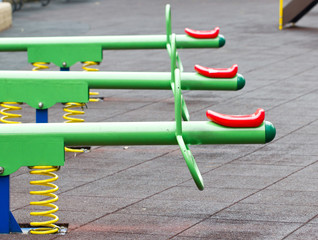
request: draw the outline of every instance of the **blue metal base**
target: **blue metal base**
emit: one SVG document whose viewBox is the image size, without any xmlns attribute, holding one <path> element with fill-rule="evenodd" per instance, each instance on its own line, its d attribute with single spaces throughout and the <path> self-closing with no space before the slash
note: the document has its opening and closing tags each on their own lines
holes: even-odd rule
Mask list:
<svg viewBox="0 0 318 240">
<path fill-rule="evenodd" d="M 22 231 L 20 227 L 10 210 L 10 176 L 0 176 L 0 234 L 18 233 L 22 233 Z M 48 123 L 48 109 L 36 109 L 36 123 Z M 61 68 L 61 71 L 69 71 L 69 68 Z"/>
<path fill-rule="evenodd" d="M 36 109 L 36 123 L 48 123 L 48 109 Z"/>
<path fill-rule="evenodd" d="M 10 233 L 22 233 L 22 231 L 19 225 L 11 212 L 10 210 L 9 212 L 9 229 Z"/>
<path fill-rule="evenodd" d="M 21 229 L 14 217 L 10 211 L 10 176 L 3 176 L 1 177 L 0 178 L 0 234 L 8 234 L 12 232 L 17 233 L 22 233 Z"/>
</svg>

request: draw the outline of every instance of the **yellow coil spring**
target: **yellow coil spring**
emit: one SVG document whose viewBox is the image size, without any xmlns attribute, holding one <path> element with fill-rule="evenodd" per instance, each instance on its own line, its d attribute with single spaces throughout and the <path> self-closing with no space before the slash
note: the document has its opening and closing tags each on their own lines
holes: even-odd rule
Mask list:
<svg viewBox="0 0 318 240">
<path fill-rule="evenodd" d="M 83 63 L 82 69 L 85 71 L 99 71 L 99 69 L 97 68 L 91 68 L 91 66 L 99 65 L 99 63 L 97 62 L 91 61 L 87 61 Z M 90 98 L 89 101 L 92 102 L 97 102 L 100 100 L 97 98 Z M 89 92 L 90 97 L 91 96 L 95 96 L 99 94 L 98 92 Z"/>
<path fill-rule="evenodd" d="M 52 172 L 59 170 L 59 167 L 47 166 L 35 166 L 31 168 L 30 174 L 42 175 L 52 177 L 44 180 L 29 181 L 31 185 L 45 186 L 52 189 L 46 190 L 30 191 L 30 195 L 39 195 L 49 197 L 51 198 L 47 200 L 30 202 L 30 205 L 34 205 L 48 207 L 53 209 L 37 212 L 31 212 L 30 215 L 35 216 L 42 216 L 52 218 L 52 220 L 45 221 L 39 222 L 31 222 L 30 225 L 34 227 L 40 227 L 30 230 L 30 233 L 35 234 L 50 234 L 59 232 L 59 227 L 55 224 L 59 219 L 54 213 L 58 211 L 59 207 L 52 203 L 58 201 L 58 196 L 54 193 L 60 188 L 51 182 L 58 180 L 58 176 Z"/>
<path fill-rule="evenodd" d="M 37 71 L 45 69 L 49 69 L 49 66 L 46 65 L 49 63 L 41 62 L 36 62 L 31 64 L 34 66 L 32 70 L 33 71 Z"/>
<path fill-rule="evenodd" d="M 75 123 L 84 122 L 84 119 L 78 118 L 74 118 L 73 116 L 77 115 L 81 115 L 85 114 L 84 110 L 83 109 L 85 105 L 85 103 L 68 102 L 70 103 L 66 103 L 65 107 L 62 109 L 66 112 L 63 116 L 64 119 L 66 120 L 65 123 Z M 83 149 L 74 149 L 66 147 L 65 146 L 65 151 L 70 152 L 80 153 L 86 151 Z M 81 108 L 81 110 L 74 110 L 74 108 Z"/>
<path fill-rule="evenodd" d="M 15 111 L 23 109 L 19 106 L 14 106 L 16 105 L 20 105 L 23 103 L 11 102 L 4 102 L 0 104 L 1 107 L 3 107 L 3 109 L 1 109 L 0 114 L 3 115 L 0 119 L 1 122 L 9 124 L 17 124 L 22 122 L 16 121 L 7 120 L 7 119 L 16 118 L 21 118 L 22 115 L 20 114 L 12 113 L 8 111 Z"/>
<path fill-rule="evenodd" d="M 39 222 L 31 222 L 30 225 L 37 228 L 30 230 L 30 233 L 35 234 L 48 234 L 55 233 L 59 232 L 59 227 L 55 224 L 59 219 L 54 213 L 58 211 L 58 207 L 54 204 L 58 199 L 57 195 L 53 193 L 58 190 L 58 186 L 52 183 L 58 179 L 58 175 L 52 172 L 59 170 L 59 167 L 49 166 L 35 166 L 29 168 L 33 169 L 28 173 L 32 174 L 41 175 L 52 177 L 48 179 L 31 181 L 30 182 L 31 185 L 37 185 L 52 188 L 48 190 L 34 191 L 30 191 L 30 195 L 39 195 L 52 198 L 48 200 L 30 202 L 30 205 L 34 205 L 47 207 L 52 208 L 51 210 L 36 212 L 31 212 L 30 215 L 33 216 L 41 216 L 45 217 L 54 218 L 51 220 Z M 34 67 L 31 71 L 37 71 L 47 69 L 49 68 L 48 63 L 42 62 L 31 63 Z"/>
</svg>

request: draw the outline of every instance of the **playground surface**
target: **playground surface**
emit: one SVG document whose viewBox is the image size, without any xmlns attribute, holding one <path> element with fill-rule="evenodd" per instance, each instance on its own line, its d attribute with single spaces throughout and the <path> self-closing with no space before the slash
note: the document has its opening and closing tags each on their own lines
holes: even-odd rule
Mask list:
<svg viewBox="0 0 318 240">
<path fill-rule="evenodd" d="M 318 103 L 318 64 L 318 28 L 317 23 L 318 9 L 315 8 L 293 27 L 278 31 L 278 1 L 224 0 L 207 1 L 175 0 L 170 2 L 172 11 L 172 32 L 183 33 L 185 27 L 196 29 L 212 29 L 218 25 L 226 40 L 225 47 L 218 49 L 180 49 L 179 53 L 186 72 L 193 71 L 194 64 L 223 68 L 238 64 L 240 72 L 246 79 L 246 86 L 238 91 L 183 91 L 190 113 L 191 120 L 206 121 L 205 110 L 211 110 L 228 114 L 251 114 L 260 107 L 266 110 L 266 119 L 275 125 L 277 132 L 276 139 L 265 145 L 212 145 L 190 146 L 203 176 L 205 188 L 202 192 L 197 189 L 190 175 L 178 146 L 131 146 L 93 147 L 89 153 L 73 154 L 67 152 L 65 165 L 58 173 L 59 223 L 69 223 L 67 235 L 50 235 L 44 236 L 24 235 L 23 239 L 237 239 L 318 239 Z M 169 1 L 123 0 L 56 0 L 43 8 L 36 2 L 25 5 L 22 11 L 13 14 L 13 27 L 0 33 L 0 37 L 69 36 L 165 34 L 165 5 Z M 138 121 L 172 121 L 174 117 L 174 104 L 172 91 L 140 90 L 98 90 L 104 101 L 88 104 L 84 118 L 87 122 Z M 127 50 L 123 51 L 104 51 L 104 58 L 98 69 L 104 71 L 170 71 L 169 57 L 165 50 Z M 19 224 L 31 222 L 29 201 L 34 200 L 28 193 L 32 188 L 28 182 L 31 178 L 26 167 L 11 175 L 11 210 Z M 31 70 L 32 66 L 27 63 L 26 52 L 0 52 L 0 70 Z M 49 110 L 49 122 L 62 122 L 62 105 L 58 104 Z M 23 104 L 22 122 L 34 122 L 35 110 Z M 21 235 L 0 235 L 0 239 L 22 239 Z M 80 71 L 82 66 L 79 62 L 71 70 Z M 50 70 L 59 70 L 54 65 Z"/>
</svg>

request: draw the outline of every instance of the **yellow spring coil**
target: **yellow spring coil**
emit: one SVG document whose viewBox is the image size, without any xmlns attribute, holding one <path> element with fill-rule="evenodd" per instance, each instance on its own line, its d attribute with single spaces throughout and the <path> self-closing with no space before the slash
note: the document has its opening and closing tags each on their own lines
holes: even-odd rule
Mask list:
<svg viewBox="0 0 318 240">
<path fill-rule="evenodd" d="M 73 117 L 77 115 L 81 115 L 85 114 L 84 109 L 85 104 L 83 103 L 69 102 L 68 104 L 67 102 L 63 110 L 66 112 L 62 117 L 66 120 L 65 123 L 75 123 L 84 122 L 84 119 L 76 118 Z M 86 71 L 99 71 L 99 69 L 95 68 L 90 68 L 90 66 L 96 65 L 100 64 L 99 63 L 92 61 L 86 61 L 85 63 L 84 61 L 82 68 Z M 81 153 L 87 151 L 84 149 L 77 149 L 65 147 L 65 151 L 68 152 Z M 98 99 L 90 98 L 89 101 L 91 102 L 95 102 L 99 101 Z M 97 92 L 90 92 L 89 94 L 90 96 L 100 94 Z M 75 110 L 72 108 L 81 108 L 81 110 Z"/>
<path fill-rule="evenodd" d="M 30 225 L 34 227 L 40 227 L 30 230 L 30 233 L 35 234 L 50 234 L 59 232 L 59 227 L 55 224 L 59 219 L 54 213 L 58 211 L 59 207 L 52 203 L 58 201 L 58 196 L 54 193 L 60 188 L 51 182 L 58 180 L 58 176 L 52 172 L 59 170 L 59 167 L 47 166 L 35 166 L 31 168 L 30 174 L 42 175 L 51 177 L 51 178 L 43 180 L 30 181 L 30 185 L 35 185 L 49 187 L 52 189 L 46 190 L 30 191 L 30 195 L 39 195 L 51 198 L 47 200 L 30 202 L 30 205 L 34 205 L 48 207 L 53 209 L 37 212 L 31 212 L 30 215 L 35 216 L 42 216 L 52 218 L 52 220 L 45 221 L 39 222 L 31 222 Z"/>
<path fill-rule="evenodd" d="M 66 120 L 65 123 L 75 123 L 84 122 L 84 119 L 76 118 L 72 117 L 76 115 L 82 115 L 86 113 L 83 110 L 85 103 L 69 102 L 68 102 L 63 109 L 66 113 L 62 117 Z M 65 146 L 65 151 L 70 152 L 81 153 L 86 151 L 83 149 L 74 149 L 66 147 Z M 81 108 L 81 110 L 75 110 L 72 108 Z"/>
<path fill-rule="evenodd" d="M 41 62 L 36 62 L 31 64 L 34 66 L 32 70 L 33 71 L 37 71 L 45 69 L 49 69 L 49 66 L 46 65 L 49 63 Z"/>
<path fill-rule="evenodd" d="M 39 222 L 31 222 L 30 225 L 37 228 L 30 230 L 30 233 L 35 234 L 48 234 L 55 233 L 59 232 L 59 227 L 55 224 L 59 219 L 54 213 L 58 211 L 58 207 L 54 204 L 58 199 L 57 195 L 53 194 L 58 190 L 58 186 L 52 183 L 58 179 L 58 175 L 52 172 L 59 170 L 59 167 L 51 166 L 35 166 L 29 168 L 33 169 L 28 172 L 31 174 L 48 176 L 52 178 L 42 180 L 38 180 L 30 181 L 30 185 L 37 185 L 52 188 L 47 190 L 31 191 L 30 192 L 31 195 L 39 195 L 52 198 L 48 200 L 30 202 L 30 205 L 34 205 L 48 207 L 53 209 L 49 210 L 36 212 L 31 212 L 30 215 L 33 216 L 41 216 L 45 217 L 54 218 L 51 220 Z M 31 63 L 34 67 L 31 71 L 37 71 L 47 69 L 49 68 L 48 63 L 42 62 Z"/>
<path fill-rule="evenodd" d="M 7 119 L 16 118 L 21 118 L 22 115 L 20 114 L 12 113 L 8 111 L 15 111 L 23 109 L 19 106 L 14 106 L 16 105 L 20 105 L 23 103 L 11 102 L 4 102 L 0 104 L 1 107 L 3 107 L 3 109 L 1 109 L 0 114 L 4 115 L 0 118 L 0 120 L 1 122 L 9 124 L 17 124 L 22 122 L 16 121 L 7 120 Z"/>
<path fill-rule="evenodd" d="M 83 63 L 82 69 L 85 71 L 99 71 L 99 69 L 97 68 L 91 68 L 91 66 L 99 65 L 99 63 L 94 61 L 87 61 Z M 97 98 L 90 98 L 89 101 L 92 102 L 97 102 L 100 100 Z M 89 92 L 90 97 L 91 96 L 95 96 L 99 94 L 98 92 Z"/>
</svg>

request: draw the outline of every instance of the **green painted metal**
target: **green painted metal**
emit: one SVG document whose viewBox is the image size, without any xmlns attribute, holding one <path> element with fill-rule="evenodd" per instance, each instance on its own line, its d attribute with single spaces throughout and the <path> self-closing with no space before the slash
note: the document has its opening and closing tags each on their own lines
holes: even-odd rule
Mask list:
<svg viewBox="0 0 318 240">
<path fill-rule="evenodd" d="M 73 46 L 77 48 L 91 46 L 100 46 L 100 49 L 105 50 L 116 50 L 139 49 L 165 49 L 167 43 L 165 35 L 126 35 L 120 36 L 90 36 L 86 37 L 82 36 L 62 37 L 31 37 L 17 38 L 0 38 L 0 51 L 27 51 L 31 48 L 40 47 L 38 46 L 47 47 L 53 46 L 55 50 L 57 46 L 62 46 L 66 47 Z M 220 35 L 216 38 L 212 39 L 198 39 L 190 37 L 184 34 L 176 34 L 176 42 L 177 48 L 219 48 L 223 44 L 224 36 Z"/>
<path fill-rule="evenodd" d="M 195 160 L 189 148 L 189 145 L 184 143 L 182 136 L 178 135 L 177 138 L 176 138 L 182 154 L 184 158 L 191 175 L 199 190 L 203 190 L 204 188 L 204 184 L 203 179 Z"/>
<path fill-rule="evenodd" d="M 0 140 L 9 135 L 16 136 L 21 135 L 30 137 L 34 135 L 39 136 L 57 137 L 63 139 L 66 145 L 72 146 L 87 145 L 174 145 L 178 143 L 175 137 L 175 121 L 170 122 L 124 122 L 92 123 L 70 124 L 59 123 L 37 124 L 30 123 L 20 124 L 0 124 Z M 232 128 L 222 126 L 210 121 L 191 121 L 187 122 L 182 122 L 182 133 L 186 143 L 191 145 L 206 144 L 253 144 L 251 143 L 263 144 L 273 139 L 275 135 L 275 129 L 270 122 L 264 121 L 264 123 L 258 127 L 254 128 Z"/>
<path fill-rule="evenodd" d="M 190 120 L 189 112 L 182 94 L 181 73 L 183 70 L 182 64 L 177 52 L 176 43 L 176 38 L 175 34 L 168 35 L 169 31 L 171 34 L 171 25 L 169 20 L 166 21 L 170 24 L 167 24 L 167 37 L 169 40 L 167 46 L 168 53 L 170 57 L 171 65 L 171 87 L 173 91 L 174 96 L 175 108 L 175 120 L 176 128 L 175 133 L 176 139 L 188 168 L 193 179 L 195 183 L 199 190 L 203 190 L 204 186 L 203 179 L 195 160 L 190 150 L 189 145 L 184 142 L 182 128 L 182 118 L 185 122 Z M 170 16 L 170 9 L 168 8 L 166 12 L 168 12 L 167 18 L 171 17 Z"/>
<path fill-rule="evenodd" d="M 199 190 L 203 190 L 204 186 L 203 179 L 195 160 L 190 150 L 189 145 L 184 142 L 182 130 L 182 118 L 187 121 L 189 121 L 189 114 L 187 109 L 185 105 L 185 102 L 182 97 L 181 90 L 181 83 L 180 70 L 175 68 L 174 80 L 174 84 L 175 106 L 175 116 L 176 128 L 175 135 L 182 154 L 190 172 L 193 179 L 197 186 Z M 173 38 L 172 43 L 175 41 Z"/>
<path fill-rule="evenodd" d="M 94 146 L 105 145 L 173 145 L 178 144 L 176 136 L 176 122 L 117 122 L 115 123 L 98 123 L 66 124 L 62 123 L 32 124 L 0 125 L 0 150 L 2 153 L 0 164 L 5 170 L 1 176 L 8 175 L 12 173 L 22 166 L 45 165 L 55 165 L 59 166 L 64 164 L 64 146 L 77 146 L 90 145 Z M 271 123 L 265 121 L 262 125 L 256 128 L 230 128 L 221 126 L 212 122 L 200 121 L 182 122 L 182 135 L 185 144 L 189 145 L 208 144 L 258 144 L 266 143 L 275 137 L 275 129 Z"/>
<path fill-rule="evenodd" d="M 28 60 L 30 63 L 37 62 L 50 62 L 60 67 L 69 67 L 73 65 L 77 62 L 92 61 L 101 62 L 103 57 L 103 50 L 148 49 L 165 49 L 167 44 L 166 37 L 165 35 L 139 35 L 134 36 L 102 36 L 80 37 L 48 37 L 12 38 L 0 38 L 0 51 L 28 51 Z M 226 41 L 222 35 L 214 39 L 196 39 L 183 34 L 178 34 L 176 37 L 176 42 L 177 48 L 218 48 L 223 46 Z"/>
<path fill-rule="evenodd" d="M 32 63 L 37 62 L 42 62 L 53 63 L 58 66 L 66 68 L 71 66 L 78 62 L 84 62 L 88 60 L 97 62 L 101 62 L 103 58 L 103 54 L 101 45 L 97 44 L 55 44 L 53 43 L 49 45 L 37 44 L 39 45 L 33 45 L 27 48 L 28 56 L 28 62 Z"/>
<path fill-rule="evenodd" d="M 171 43 L 170 39 L 171 33 L 172 35 L 171 19 L 171 9 L 170 4 L 167 4 L 165 10 L 166 27 L 166 43 L 167 45 Z"/>
<path fill-rule="evenodd" d="M 267 123 L 265 126 L 265 143 L 271 142 L 274 139 L 276 135 L 276 130 L 273 124 L 268 122 Z"/>
<path fill-rule="evenodd" d="M 191 174 L 198 188 L 203 191 L 204 186 L 202 177 L 189 146 L 193 144 L 222 144 L 263 143 L 271 141 L 275 137 L 276 131 L 273 125 L 267 122 L 256 128 L 227 128 L 211 122 L 190 122 L 189 112 L 182 94 L 182 90 L 238 90 L 244 87 L 245 79 L 240 75 L 230 79 L 214 79 L 205 77 L 195 73 L 184 73 L 182 64 L 177 48 L 202 48 L 210 47 L 215 48 L 222 47 L 225 43 L 224 37 L 220 35 L 213 39 L 198 39 L 183 35 L 173 34 L 171 28 L 171 12 L 170 5 L 166 5 L 166 35 L 89 37 L 21 38 L 0 38 L 0 51 L 28 51 L 29 62 L 51 62 L 63 68 L 67 68 L 79 61 L 91 61 L 102 62 L 102 50 L 113 49 L 167 49 L 171 64 L 171 73 L 109 72 L 83 73 L 73 72 L 0 72 L 0 102 L 5 101 L 25 102 L 35 108 L 48 108 L 59 102 L 75 101 L 80 102 L 88 102 L 88 88 L 137 89 L 171 89 L 175 99 L 175 122 L 129 123 L 68 124 L 67 126 L 59 124 L 33 125 L 16 125 L 12 127 L 0 128 L 0 150 L 6 153 L 0 164 L 5 170 L 2 175 L 9 175 L 22 166 L 45 165 L 64 165 L 64 146 L 89 145 L 135 145 L 178 144 Z M 40 146 L 41 150 L 33 147 L 34 144 Z M 15 152 L 15 148 L 18 144 L 19 150 Z M 34 148 L 38 151 L 27 151 Z"/>
<path fill-rule="evenodd" d="M 47 109 L 60 102 L 63 103 L 72 101 L 77 102 L 89 102 L 89 92 L 87 82 L 83 81 L 73 80 L 75 81 L 67 81 L 63 82 L 60 80 L 45 81 L 43 80 L 37 82 L 33 80 L 17 80 L 19 81 L 11 80 L 7 80 L 2 84 L 0 79 L 0 87 L 1 85 L 0 94 L 0 102 L 5 102 L 9 101 L 16 102 L 24 102 L 34 108 L 39 109 Z"/>
<path fill-rule="evenodd" d="M 53 165 L 60 166 L 64 165 L 64 147 L 63 138 L 52 137 L 48 136 L 32 136 L 30 139 L 29 136 L 17 135 L 13 135 L 3 137 L 5 138 L 0 137 L 0 148 L 3 154 L 3 155 L 0 161 L 0 165 L 5 167 L 5 171 L 3 175 L 8 175 L 16 171 L 23 166 L 36 166 L 41 165 L 46 166 L 50 166 L 50 162 L 55 164 Z"/>
<path fill-rule="evenodd" d="M 114 36 L 64 37 L 36 37 L 14 38 L 0 38 L 0 51 L 28 51 L 28 60 L 30 63 L 39 62 L 44 62 L 53 63 L 60 67 L 67 68 L 78 62 L 90 61 L 101 62 L 103 58 L 103 50 L 126 49 L 166 49 L 170 43 L 170 38 L 172 33 L 171 28 L 171 9 L 169 3 L 166 7 L 166 35 L 138 35 Z M 176 48 L 221 48 L 225 43 L 224 37 L 220 34 L 217 38 L 211 39 L 199 39 L 193 38 L 185 34 L 178 34 L 176 37 Z"/>
<path fill-rule="evenodd" d="M 157 90 L 171 89 L 171 73 L 153 72 L 148 73 L 146 72 L 65 72 L 49 71 L 51 72 L 40 71 L 36 72 L 32 71 L 0 71 L 0 102 L 12 101 L 19 102 L 24 102 L 34 108 L 38 108 L 40 101 L 43 105 L 43 109 L 49 108 L 55 104 L 61 102 L 77 101 L 78 102 L 88 102 L 89 97 L 88 93 L 90 88 L 95 89 L 159 89 Z M 196 73 L 184 73 L 179 74 L 181 75 L 181 88 L 187 90 L 238 90 L 245 82 L 244 78 L 240 75 L 230 79 L 216 79 L 205 77 Z"/>
</svg>

